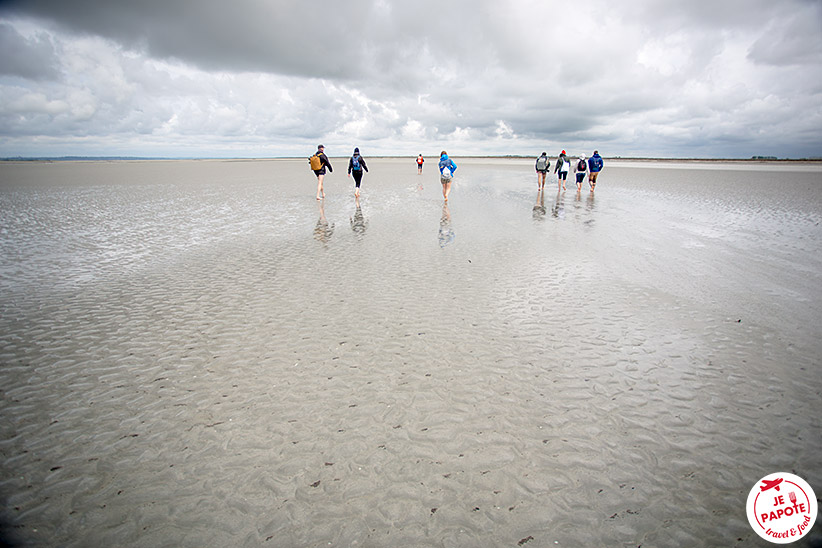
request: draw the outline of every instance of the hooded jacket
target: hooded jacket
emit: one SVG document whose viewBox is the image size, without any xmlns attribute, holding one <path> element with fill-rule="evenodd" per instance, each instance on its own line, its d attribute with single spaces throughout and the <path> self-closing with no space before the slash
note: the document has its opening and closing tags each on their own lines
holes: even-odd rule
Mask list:
<svg viewBox="0 0 822 548">
<path fill-rule="evenodd" d="M 358 158 L 358 162 L 360 167 L 359 171 L 363 171 L 368 172 L 368 168 L 363 157 L 358 153 L 360 152 L 355 152 L 353 156 L 349 160 L 348 170 L 348 174 L 351 174 L 354 169 L 354 157 Z"/>
<path fill-rule="evenodd" d="M 596 173 L 601 171 L 603 167 L 603 161 L 601 157 L 597 152 L 588 160 L 589 169 L 591 173 Z"/>
<path fill-rule="evenodd" d="M 449 158 L 447 154 L 442 156 L 441 157 L 439 163 L 439 169 L 441 173 L 448 166 L 453 175 L 457 168 L 457 165 Z"/>
</svg>

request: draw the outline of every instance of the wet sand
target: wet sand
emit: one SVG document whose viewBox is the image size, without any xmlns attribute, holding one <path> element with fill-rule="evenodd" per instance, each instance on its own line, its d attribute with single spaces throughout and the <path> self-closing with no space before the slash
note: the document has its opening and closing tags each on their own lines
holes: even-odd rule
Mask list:
<svg viewBox="0 0 822 548">
<path fill-rule="evenodd" d="M 776 471 L 795 472 L 822 493 L 822 391 L 820 327 L 822 317 L 822 165 L 607 163 L 595 193 L 557 192 L 554 178 L 538 196 L 532 160 L 456 159 L 459 167 L 448 207 L 444 207 L 433 157 L 418 177 L 414 159 L 370 159 L 358 207 L 343 159 L 331 159 L 337 170 L 326 178 L 326 201 L 315 201 L 316 180 L 304 160 L 104 162 L 0 165 L 0 521 L 5 541 L 38 546 L 768 546 L 748 526 L 744 501 L 759 478 Z M 818 525 L 799 547 L 822 543 Z"/>
</svg>

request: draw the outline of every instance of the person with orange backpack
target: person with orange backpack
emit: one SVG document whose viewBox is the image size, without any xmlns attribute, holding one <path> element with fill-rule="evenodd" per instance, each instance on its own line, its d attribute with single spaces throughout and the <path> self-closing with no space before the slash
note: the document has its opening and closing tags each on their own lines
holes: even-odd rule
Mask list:
<svg viewBox="0 0 822 548">
<path fill-rule="evenodd" d="M 325 196 L 323 186 L 323 182 L 326 172 L 326 166 L 330 172 L 334 171 L 327 157 L 324 153 L 324 146 L 320 144 L 315 154 L 309 158 L 310 167 L 317 177 L 318 181 L 317 200 L 322 200 Z"/>
</svg>

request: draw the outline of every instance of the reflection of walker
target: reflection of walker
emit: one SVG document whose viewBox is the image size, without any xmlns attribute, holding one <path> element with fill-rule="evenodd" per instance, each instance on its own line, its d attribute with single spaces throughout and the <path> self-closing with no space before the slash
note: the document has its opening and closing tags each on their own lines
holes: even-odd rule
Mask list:
<svg viewBox="0 0 822 548">
<path fill-rule="evenodd" d="M 565 218 L 565 213 L 564 196 L 562 192 L 558 191 L 556 199 L 552 208 L 552 216 L 555 218 Z"/>
<path fill-rule="evenodd" d="M 537 197 L 537 201 L 532 210 L 532 215 L 534 220 L 544 220 L 547 211 L 545 206 L 544 199 L 544 193 L 542 189 L 539 189 Z"/>
<path fill-rule="evenodd" d="M 323 202 L 319 201 L 319 210 L 320 216 L 314 230 L 314 237 L 317 241 L 321 241 L 322 243 L 327 244 L 334 232 L 334 224 L 329 224 L 325 216 Z"/>
<path fill-rule="evenodd" d="M 438 236 L 440 247 L 443 248 L 454 240 L 455 234 L 451 225 L 451 218 L 449 209 L 447 204 L 444 203 Z"/>
<path fill-rule="evenodd" d="M 356 198 L 356 210 L 354 214 L 350 219 L 350 222 L 352 230 L 358 237 L 362 237 L 364 234 L 368 224 L 363 215 L 360 204 L 359 195 Z"/>
</svg>

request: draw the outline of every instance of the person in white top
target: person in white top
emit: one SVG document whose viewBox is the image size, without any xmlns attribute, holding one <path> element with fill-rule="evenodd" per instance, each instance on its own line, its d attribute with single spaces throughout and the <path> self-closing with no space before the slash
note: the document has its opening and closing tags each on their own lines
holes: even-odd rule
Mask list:
<svg viewBox="0 0 822 548">
<path fill-rule="evenodd" d="M 558 191 L 565 190 L 565 181 L 566 181 L 570 166 L 565 150 L 563 150 L 557 160 L 557 162 L 554 173 L 558 175 Z"/>
<path fill-rule="evenodd" d="M 567 157 L 560 168 L 561 177 L 562 181 L 562 190 L 566 190 L 566 182 L 568 174 L 570 171 L 571 164 Z"/>
</svg>

